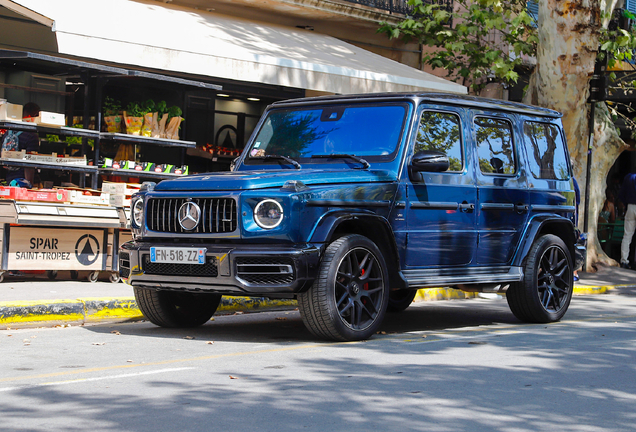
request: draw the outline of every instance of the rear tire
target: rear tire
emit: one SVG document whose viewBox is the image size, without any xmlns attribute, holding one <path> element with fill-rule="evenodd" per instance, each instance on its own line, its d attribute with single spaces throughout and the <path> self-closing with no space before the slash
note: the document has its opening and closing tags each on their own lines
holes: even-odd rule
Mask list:
<svg viewBox="0 0 636 432">
<path fill-rule="evenodd" d="M 505 294 L 510 308 L 514 315 L 523 322 L 546 323 L 558 321 L 563 317 L 569 306 L 573 291 L 573 268 L 570 253 L 565 244 L 560 238 L 554 235 L 544 235 L 536 240 L 529 252 L 524 265 L 524 277 L 522 281 L 511 284 Z"/>
<path fill-rule="evenodd" d="M 299 310 L 304 323 L 311 333 L 320 338 L 339 341 L 350 341 L 367 339 L 375 333 L 384 317 L 388 301 L 388 283 L 386 264 L 380 251 L 372 241 L 362 235 L 347 235 L 336 240 L 327 247 L 320 266 L 318 276 L 309 290 L 298 295 Z"/>
<path fill-rule="evenodd" d="M 417 290 L 394 290 L 389 293 L 387 312 L 392 313 L 398 313 L 403 311 L 409 307 L 417 294 Z"/>
<path fill-rule="evenodd" d="M 134 287 L 134 293 L 137 304 L 142 313 L 150 322 L 161 327 L 180 328 L 197 327 L 208 322 L 217 309 L 222 297 L 220 294 L 159 291 L 144 288 Z"/>
</svg>

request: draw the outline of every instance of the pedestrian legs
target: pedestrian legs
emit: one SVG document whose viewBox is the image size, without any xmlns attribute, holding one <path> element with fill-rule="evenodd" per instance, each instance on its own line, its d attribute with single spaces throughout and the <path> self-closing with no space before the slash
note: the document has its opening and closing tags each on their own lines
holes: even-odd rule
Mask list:
<svg viewBox="0 0 636 432">
<path fill-rule="evenodd" d="M 624 228 L 624 233 L 623 238 L 621 244 L 621 264 L 629 264 L 629 256 L 630 246 L 634 233 L 636 229 L 636 204 L 629 204 L 625 215 Z"/>
</svg>

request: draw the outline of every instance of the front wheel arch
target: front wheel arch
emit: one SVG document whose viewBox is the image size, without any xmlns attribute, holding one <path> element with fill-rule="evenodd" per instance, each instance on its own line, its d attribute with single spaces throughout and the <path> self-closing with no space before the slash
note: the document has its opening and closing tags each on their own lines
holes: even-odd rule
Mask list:
<svg viewBox="0 0 636 432">
<path fill-rule="evenodd" d="M 376 244 L 382 253 L 388 268 L 389 282 L 392 289 L 407 289 L 408 285 L 400 271 L 400 258 L 397 243 L 388 219 L 373 213 L 357 212 L 338 212 L 329 215 L 327 219 L 322 222 L 323 227 L 319 230 L 315 230 L 310 243 L 330 243 L 343 236 L 351 234 L 357 234 L 366 237 Z"/>
</svg>

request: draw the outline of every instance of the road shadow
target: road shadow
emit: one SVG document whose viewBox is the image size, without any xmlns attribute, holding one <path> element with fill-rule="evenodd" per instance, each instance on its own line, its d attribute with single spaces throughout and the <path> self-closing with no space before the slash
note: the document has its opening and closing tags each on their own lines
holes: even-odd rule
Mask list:
<svg viewBox="0 0 636 432">
<path fill-rule="evenodd" d="M 147 322 L 94 325 L 85 327 L 90 331 L 97 333 L 110 333 L 115 325 L 121 331 L 143 337 L 162 338 L 182 338 L 189 337 L 207 340 L 247 343 L 287 342 L 291 343 L 304 342 L 323 342 L 304 327 L 299 311 L 295 310 L 267 311 L 216 316 L 209 322 L 202 326 L 194 328 L 162 328 Z M 454 328 L 475 327 L 496 324 L 521 324 L 509 310 L 506 301 L 501 299 L 471 299 L 416 303 L 401 313 L 387 313 L 378 333 L 387 334 L 414 332 L 437 331 Z"/>
</svg>

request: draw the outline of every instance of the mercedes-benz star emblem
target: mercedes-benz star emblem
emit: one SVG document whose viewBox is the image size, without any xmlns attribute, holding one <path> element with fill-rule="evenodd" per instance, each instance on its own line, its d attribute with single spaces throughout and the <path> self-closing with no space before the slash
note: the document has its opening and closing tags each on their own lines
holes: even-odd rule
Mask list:
<svg viewBox="0 0 636 432">
<path fill-rule="evenodd" d="M 188 201 L 181 206 L 178 213 L 178 218 L 180 226 L 185 230 L 189 231 L 195 229 L 199 223 L 200 213 L 200 209 L 198 205 L 192 202 Z"/>
</svg>

